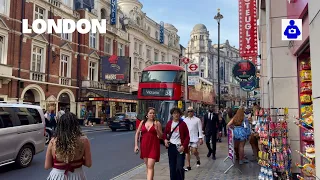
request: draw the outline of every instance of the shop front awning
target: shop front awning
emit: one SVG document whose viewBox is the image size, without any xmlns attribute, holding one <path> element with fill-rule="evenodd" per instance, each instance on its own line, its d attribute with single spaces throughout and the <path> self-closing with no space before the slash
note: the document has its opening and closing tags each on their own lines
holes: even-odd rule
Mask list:
<svg viewBox="0 0 320 180">
<path fill-rule="evenodd" d="M 133 103 L 137 103 L 137 95 L 133 95 L 128 93 L 117 92 L 111 91 L 95 90 L 88 90 L 88 92 L 91 92 L 97 95 L 99 97 L 85 97 L 81 99 L 84 101 L 105 101 L 118 102 Z"/>
</svg>

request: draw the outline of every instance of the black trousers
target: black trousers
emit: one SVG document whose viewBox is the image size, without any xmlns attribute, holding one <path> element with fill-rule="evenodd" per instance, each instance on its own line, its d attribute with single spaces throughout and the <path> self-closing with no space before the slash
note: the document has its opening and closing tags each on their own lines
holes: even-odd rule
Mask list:
<svg viewBox="0 0 320 180">
<path fill-rule="evenodd" d="M 223 120 L 223 125 L 224 135 L 227 136 L 227 130 L 226 125 L 227 125 L 225 120 Z"/>
<path fill-rule="evenodd" d="M 216 145 L 217 137 L 217 133 L 215 130 L 214 132 L 206 134 L 206 144 L 209 152 L 213 154 L 214 157 L 216 153 Z M 211 143 L 212 141 L 212 146 L 211 148 L 210 139 L 212 140 Z"/>
<path fill-rule="evenodd" d="M 185 172 L 184 168 L 185 158 L 185 153 L 181 154 L 178 151 L 176 145 L 172 144 L 170 144 L 168 150 L 169 163 L 170 171 L 170 180 L 184 180 L 185 178 Z"/>
</svg>

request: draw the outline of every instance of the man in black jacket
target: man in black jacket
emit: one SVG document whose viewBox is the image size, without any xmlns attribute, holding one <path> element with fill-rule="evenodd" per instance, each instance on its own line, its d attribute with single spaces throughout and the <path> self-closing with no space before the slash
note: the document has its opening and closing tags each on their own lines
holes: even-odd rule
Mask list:
<svg viewBox="0 0 320 180">
<path fill-rule="evenodd" d="M 216 158 L 215 153 L 216 155 L 216 146 L 217 136 L 219 117 L 218 119 L 218 114 L 214 113 L 214 109 L 212 106 L 209 108 L 209 112 L 204 116 L 204 123 L 203 130 L 205 134 L 206 142 L 207 147 L 209 152 L 208 151 L 207 157 L 210 157 L 212 153 L 212 159 L 215 160 Z M 211 139 L 212 144 L 212 148 L 210 144 L 210 139 Z"/>
</svg>

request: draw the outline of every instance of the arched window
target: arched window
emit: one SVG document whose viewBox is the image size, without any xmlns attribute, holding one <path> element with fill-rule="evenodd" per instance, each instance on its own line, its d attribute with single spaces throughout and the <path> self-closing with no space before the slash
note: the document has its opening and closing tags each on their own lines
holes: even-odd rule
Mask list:
<svg viewBox="0 0 320 180">
<path fill-rule="evenodd" d="M 105 9 L 103 7 L 101 10 L 101 19 L 106 19 L 107 15 L 107 13 Z"/>
<path fill-rule="evenodd" d="M 155 37 L 158 41 L 159 38 L 159 35 L 157 30 L 155 33 Z"/>
<path fill-rule="evenodd" d="M 140 26 L 141 24 L 140 18 L 138 17 L 136 18 L 137 24 L 138 25 Z"/>
</svg>

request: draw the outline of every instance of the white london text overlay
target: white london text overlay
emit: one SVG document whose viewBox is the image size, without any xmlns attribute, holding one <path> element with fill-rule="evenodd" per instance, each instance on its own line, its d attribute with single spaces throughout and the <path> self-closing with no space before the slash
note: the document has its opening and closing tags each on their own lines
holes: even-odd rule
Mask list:
<svg viewBox="0 0 320 180">
<path fill-rule="evenodd" d="M 57 19 L 56 21 L 53 19 L 46 19 L 48 20 L 41 19 L 37 19 L 32 22 L 31 28 L 29 28 L 29 20 L 27 19 L 23 19 L 22 22 L 22 33 L 32 33 L 32 31 L 37 34 L 48 33 L 48 34 L 52 34 L 54 29 L 55 34 L 56 33 L 62 34 L 68 33 L 72 33 L 76 31 L 80 33 L 81 34 L 85 34 L 90 32 L 93 33 L 106 33 L 107 29 L 107 20 L 105 19 L 97 20 L 99 19 L 90 19 L 92 20 L 85 19 L 81 19 L 77 21 L 75 21 L 71 19 Z"/>
</svg>

